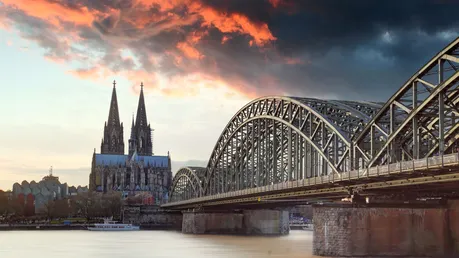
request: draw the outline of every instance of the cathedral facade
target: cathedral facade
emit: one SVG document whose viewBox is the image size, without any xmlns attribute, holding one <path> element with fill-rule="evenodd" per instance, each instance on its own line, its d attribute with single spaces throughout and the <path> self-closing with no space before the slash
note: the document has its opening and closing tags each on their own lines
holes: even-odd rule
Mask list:
<svg viewBox="0 0 459 258">
<path fill-rule="evenodd" d="M 132 118 L 131 131 L 128 143 L 128 153 L 125 155 L 125 149 L 123 129 L 123 124 L 120 120 L 119 115 L 116 91 L 116 83 L 114 81 L 108 119 L 105 123 L 100 153 L 93 152 L 89 187 L 91 191 L 101 192 L 105 193 L 109 191 L 122 191 L 124 196 L 131 195 L 142 192 L 147 192 L 152 195 L 156 203 L 166 203 L 168 196 L 168 192 L 172 181 L 171 162 L 169 153 L 165 156 L 153 155 L 152 131 L 147 119 L 143 89 L 143 84 L 141 84 L 141 88 L 136 116 Z"/>
</svg>

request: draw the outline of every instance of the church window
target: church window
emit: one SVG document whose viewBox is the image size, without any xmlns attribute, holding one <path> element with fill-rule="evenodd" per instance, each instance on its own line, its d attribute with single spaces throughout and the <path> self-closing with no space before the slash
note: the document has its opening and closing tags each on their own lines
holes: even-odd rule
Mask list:
<svg viewBox="0 0 459 258">
<path fill-rule="evenodd" d="M 117 142 L 116 137 L 114 134 L 111 139 L 111 150 L 114 151 L 116 150 Z"/>
<path fill-rule="evenodd" d="M 103 187 L 103 191 L 106 192 L 107 190 L 107 182 L 108 170 L 104 170 L 103 175 L 103 185 L 102 183 Z"/>
<path fill-rule="evenodd" d="M 145 138 L 141 137 L 140 136 L 139 143 L 140 150 L 144 150 L 144 143 L 145 145 L 144 139 Z"/>
<path fill-rule="evenodd" d="M 126 186 L 130 185 L 130 179 L 131 175 L 130 171 L 126 173 L 126 178 L 125 182 Z"/>
</svg>

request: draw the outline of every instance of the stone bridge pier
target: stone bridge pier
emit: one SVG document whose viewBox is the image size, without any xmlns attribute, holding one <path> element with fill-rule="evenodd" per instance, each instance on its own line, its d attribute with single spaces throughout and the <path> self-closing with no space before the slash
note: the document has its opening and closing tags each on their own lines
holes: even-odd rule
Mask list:
<svg viewBox="0 0 459 258">
<path fill-rule="evenodd" d="M 369 204 L 365 205 L 347 204 L 337 204 L 317 205 L 313 207 L 314 230 L 313 245 L 313 253 L 320 256 L 359 257 L 379 257 L 383 256 L 390 257 L 459 257 L 459 201 L 449 201 L 444 203 L 430 204 Z"/>
<path fill-rule="evenodd" d="M 279 210 L 263 209 L 261 210 L 245 210 L 237 212 L 215 212 L 211 211 L 187 212 L 183 212 L 182 229 L 182 233 L 197 234 L 230 234 L 253 235 L 285 235 L 289 234 L 289 212 L 285 210 Z"/>
</svg>

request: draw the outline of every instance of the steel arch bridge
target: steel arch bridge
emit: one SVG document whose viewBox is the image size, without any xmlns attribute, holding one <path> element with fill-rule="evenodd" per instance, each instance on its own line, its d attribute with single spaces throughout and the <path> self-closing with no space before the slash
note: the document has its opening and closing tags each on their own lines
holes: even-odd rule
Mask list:
<svg viewBox="0 0 459 258">
<path fill-rule="evenodd" d="M 173 189 L 170 195 L 170 200 L 171 202 L 184 200 L 199 197 L 203 195 L 202 181 L 204 181 L 206 169 L 201 167 L 185 167 L 179 169 L 173 179 L 171 189 Z"/>
<path fill-rule="evenodd" d="M 418 71 L 385 103 L 357 101 L 324 100 L 309 98 L 275 96 L 258 98 L 241 108 L 229 122 L 221 134 L 213 150 L 206 168 L 181 168 L 175 176 L 170 193 L 170 206 L 188 200 L 199 198 L 206 201 L 209 196 L 224 196 L 245 190 L 265 188 L 282 183 L 308 181 L 327 178 L 332 181 L 341 180 L 345 177 L 351 178 L 351 172 L 357 177 L 369 176 L 371 169 L 377 167 L 379 176 L 380 167 L 386 166 L 389 174 L 394 164 L 399 164 L 400 169 L 407 164 L 412 164 L 412 171 L 417 166 L 415 162 L 434 158 L 458 151 L 459 106 L 459 37 L 436 55 Z"/>
</svg>

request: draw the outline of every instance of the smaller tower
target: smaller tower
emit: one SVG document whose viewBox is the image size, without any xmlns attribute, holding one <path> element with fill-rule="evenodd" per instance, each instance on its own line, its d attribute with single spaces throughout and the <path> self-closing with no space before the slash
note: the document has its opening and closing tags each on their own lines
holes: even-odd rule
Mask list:
<svg viewBox="0 0 459 258">
<path fill-rule="evenodd" d="M 129 144 L 129 156 L 132 156 L 136 150 L 137 146 L 136 145 L 135 125 L 134 120 L 134 112 L 132 116 L 131 133 L 130 138 L 128 142 Z"/>
</svg>

